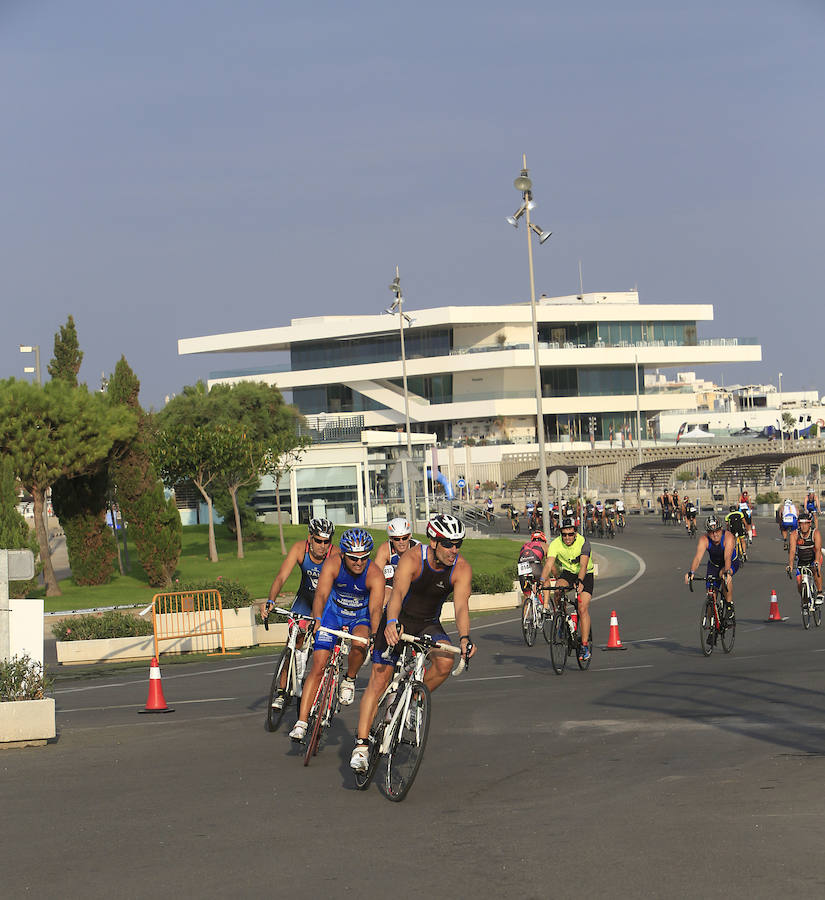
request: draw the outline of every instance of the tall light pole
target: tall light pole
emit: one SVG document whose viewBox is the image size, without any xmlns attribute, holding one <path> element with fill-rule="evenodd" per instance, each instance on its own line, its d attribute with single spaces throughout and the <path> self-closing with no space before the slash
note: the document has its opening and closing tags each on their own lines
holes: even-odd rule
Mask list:
<svg viewBox="0 0 825 900">
<path fill-rule="evenodd" d="M 543 517 L 543 527 L 545 534 L 549 534 L 549 500 L 546 462 L 545 439 L 543 415 L 543 404 L 539 358 L 537 318 L 532 243 L 532 232 L 537 235 L 541 245 L 550 237 L 551 232 L 546 232 L 530 221 L 530 212 L 535 206 L 532 196 L 532 184 L 527 167 L 525 154 L 523 158 L 523 166 L 519 176 L 514 181 L 514 186 L 522 195 L 522 204 L 514 215 L 505 220 L 517 229 L 519 219 L 524 216 L 527 236 L 532 324 L 532 338 L 534 362 L 537 411 L 537 433 L 539 452 L 539 471 Z"/>
<path fill-rule="evenodd" d="M 781 448 L 782 452 L 784 452 L 784 423 L 782 417 L 782 378 L 783 372 L 778 372 L 779 386 L 779 422 L 780 426 Z M 784 471 L 784 465 L 783 467 L 783 473 Z"/>
<path fill-rule="evenodd" d="M 396 266 L 396 275 L 389 287 L 395 298 L 391 306 L 385 311 L 391 314 L 398 314 L 402 368 L 402 372 L 407 448 L 409 462 L 412 463 L 412 448 L 406 361 L 404 335 L 404 326 L 405 320 L 408 326 L 412 324 L 412 318 L 403 311 L 403 295 L 400 283 L 400 275 L 398 266 Z M 415 491 L 414 484 L 409 481 L 406 461 L 402 459 L 402 475 L 407 519 L 415 526 L 414 518 L 415 512 Z"/>
<path fill-rule="evenodd" d="M 39 386 L 42 386 L 42 380 L 40 364 L 40 349 L 39 345 L 18 345 L 21 353 L 35 353 L 35 367 L 24 367 L 24 372 L 28 374 L 34 374 L 37 382 Z"/>
</svg>

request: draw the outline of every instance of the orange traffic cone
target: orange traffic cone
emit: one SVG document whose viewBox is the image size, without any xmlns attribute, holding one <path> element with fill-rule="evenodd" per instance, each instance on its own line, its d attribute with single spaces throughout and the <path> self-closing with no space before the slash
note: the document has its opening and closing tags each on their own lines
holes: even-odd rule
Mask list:
<svg viewBox="0 0 825 900">
<path fill-rule="evenodd" d="M 623 646 L 620 638 L 617 615 L 614 609 L 611 614 L 608 644 L 601 649 L 606 650 L 625 650 L 628 648 Z"/>
<path fill-rule="evenodd" d="M 775 622 L 781 622 L 787 620 L 788 617 L 781 617 L 778 605 L 777 595 L 775 590 L 771 590 L 769 614 L 768 623 Z"/>
<path fill-rule="evenodd" d="M 753 522 L 751 527 L 752 537 L 756 537 L 757 535 L 757 528 L 755 522 Z"/>
<path fill-rule="evenodd" d="M 157 658 L 153 658 L 150 667 L 150 681 L 149 692 L 146 706 L 143 710 L 139 710 L 139 714 L 150 713 L 167 713 L 174 712 L 174 709 L 167 706 L 162 690 L 160 669 Z"/>
</svg>

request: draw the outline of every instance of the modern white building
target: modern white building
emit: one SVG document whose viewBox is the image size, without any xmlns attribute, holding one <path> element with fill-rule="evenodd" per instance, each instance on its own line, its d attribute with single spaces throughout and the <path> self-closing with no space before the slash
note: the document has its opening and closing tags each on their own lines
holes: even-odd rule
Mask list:
<svg viewBox="0 0 825 900">
<path fill-rule="evenodd" d="M 707 304 L 640 304 L 637 291 L 547 298 L 538 301 L 539 356 L 546 437 L 552 442 L 567 434 L 588 435 L 590 417 L 595 417 L 596 440 L 626 424 L 636 425 L 636 393 L 643 422 L 662 412 L 689 408 L 696 398 L 689 387 L 682 393 L 646 389 L 645 370 L 761 360 L 761 347 L 753 340 L 740 337 L 697 340 L 697 322 L 713 320 L 713 308 Z M 530 305 L 522 303 L 490 306 L 449 306 L 415 311 L 413 322 L 405 331 L 411 430 L 436 433 L 439 442 L 479 441 L 513 443 L 535 443 L 536 407 Z M 257 380 L 277 385 L 304 414 L 360 413 L 367 428 L 395 430 L 405 422 L 398 318 L 388 315 L 294 318 L 289 326 L 179 340 L 179 354 L 242 352 L 289 352 L 289 370 L 276 372 L 276 367 L 212 374 L 209 383 Z"/>
<path fill-rule="evenodd" d="M 281 490 L 281 504 L 297 522 L 319 513 L 322 499 L 334 521 L 371 523 L 392 514 L 399 497 L 397 460 L 406 455 L 405 412 L 398 316 L 384 315 L 298 317 L 285 326 L 178 340 L 180 355 L 255 351 L 261 355 L 261 367 L 210 373 L 209 384 L 249 380 L 275 384 L 308 419 L 316 442 Z M 588 440 L 590 418 L 595 422 L 594 440 L 617 439 L 623 428 L 635 435 L 637 408 L 644 436 L 661 414 L 697 410 L 697 396 L 692 387 L 658 389 L 644 374 L 655 369 L 759 361 L 762 349 L 754 340 L 740 337 L 698 340 L 697 323 L 713 320 L 713 308 L 707 304 L 640 304 L 637 291 L 540 298 L 537 313 L 545 437 L 550 444 Z M 494 482 L 503 454 L 536 452 L 536 399 L 531 307 L 528 302 L 488 306 L 448 306 L 411 311 L 414 320 L 404 331 L 411 429 L 423 496 L 425 448 L 440 445 L 437 464 L 453 486 L 461 476 Z M 274 507 L 274 485 L 264 484 L 260 493 L 267 511 Z M 290 355 L 288 367 L 281 364 L 284 354 Z M 479 459 L 470 463 L 470 446 Z"/>
</svg>

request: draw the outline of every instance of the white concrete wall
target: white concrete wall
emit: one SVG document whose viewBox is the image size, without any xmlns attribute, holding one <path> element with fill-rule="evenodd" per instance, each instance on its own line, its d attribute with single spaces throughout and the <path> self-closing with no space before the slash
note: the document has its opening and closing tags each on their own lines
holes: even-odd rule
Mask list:
<svg viewBox="0 0 825 900">
<path fill-rule="evenodd" d="M 11 599 L 9 603 L 10 613 L 10 655 L 19 657 L 28 654 L 33 660 L 43 664 L 44 656 L 44 601 L 40 599 Z"/>
</svg>

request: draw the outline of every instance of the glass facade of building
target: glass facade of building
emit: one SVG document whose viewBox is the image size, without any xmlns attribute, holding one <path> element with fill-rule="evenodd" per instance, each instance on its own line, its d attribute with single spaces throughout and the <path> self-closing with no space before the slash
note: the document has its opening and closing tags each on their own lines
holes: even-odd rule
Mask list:
<svg viewBox="0 0 825 900">
<path fill-rule="evenodd" d="M 305 388 L 293 388 L 293 403 L 303 415 L 312 415 L 322 413 L 355 413 L 376 410 L 385 409 L 385 406 L 358 392 L 345 385 L 338 383 Z"/>
<path fill-rule="evenodd" d="M 543 397 L 604 396 L 636 394 L 635 366 L 606 366 L 604 367 L 561 367 L 554 369 L 542 369 L 541 376 Z M 644 394 L 644 367 L 639 365 L 639 392 Z"/>
<path fill-rule="evenodd" d="M 539 341 L 544 342 L 553 342 L 562 346 L 568 342 L 578 346 L 594 347 L 602 344 L 606 346 L 619 346 L 643 342 L 662 341 L 665 345 L 688 346 L 697 346 L 696 323 L 691 321 L 675 321 L 671 322 L 620 322 L 539 324 Z"/>
<path fill-rule="evenodd" d="M 291 367 L 293 371 L 393 361 L 400 360 L 400 336 L 397 332 L 374 336 L 365 336 L 335 340 L 326 340 L 291 344 Z M 452 328 L 436 329 L 415 329 L 405 330 L 405 354 L 408 359 L 428 357 L 448 356 L 452 347 Z"/>
</svg>

